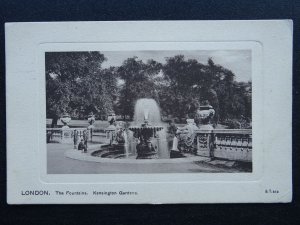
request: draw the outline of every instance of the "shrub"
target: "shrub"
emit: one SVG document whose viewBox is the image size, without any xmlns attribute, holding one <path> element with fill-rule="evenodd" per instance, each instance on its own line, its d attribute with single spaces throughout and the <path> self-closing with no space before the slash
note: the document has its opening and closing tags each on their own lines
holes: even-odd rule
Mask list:
<svg viewBox="0 0 300 225">
<path fill-rule="evenodd" d="M 228 129 L 239 129 L 241 128 L 241 124 L 238 120 L 234 119 L 226 119 L 223 124 L 227 126 Z"/>
</svg>

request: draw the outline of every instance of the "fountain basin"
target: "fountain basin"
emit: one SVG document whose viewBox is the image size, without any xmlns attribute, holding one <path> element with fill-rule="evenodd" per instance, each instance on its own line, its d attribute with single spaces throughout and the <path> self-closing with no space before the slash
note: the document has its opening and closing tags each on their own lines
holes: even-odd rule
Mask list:
<svg viewBox="0 0 300 225">
<path fill-rule="evenodd" d="M 95 150 L 88 153 L 81 153 L 80 151 L 72 150 L 70 149 L 65 152 L 65 157 L 77 160 L 81 160 L 90 162 L 109 163 L 114 163 L 135 164 L 152 164 L 171 163 L 175 163 L 194 162 L 204 161 L 205 162 L 210 161 L 210 157 L 197 156 L 182 158 L 173 158 L 165 159 L 159 158 L 154 160 L 152 159 L 148 159 L 138 160 L 137 161 L 135 157 L 133 158 L 105 158 L 93 156 L 94 151 L 98 151 L 100 150 Z"/>
</svg>

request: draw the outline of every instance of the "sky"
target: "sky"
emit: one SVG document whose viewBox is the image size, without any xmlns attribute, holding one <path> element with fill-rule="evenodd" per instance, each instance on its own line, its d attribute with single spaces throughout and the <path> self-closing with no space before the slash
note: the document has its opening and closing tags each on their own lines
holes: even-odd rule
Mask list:
<svg viewBox="0 0 300 225">
<path fill-rule="evenodd" d="M 242 81 L 246 82 L 251 80 L 251 50 L 204 50 L 182 51 L 170 51 L 100 51 L 108 59 L 102 64 L 103 68 L 107 68 L 111 66 L 118 66 L 122 65 L 123 61 L 130 57 L 136 56 L 145 63 L 147 60 L 152 59 L 161 63 L 165 63 L 165 58 L 174 56 L 179 54 L 184 55 L 186 59 L 196 59 L 199 63 L 207 64 L 208 59 L 212 58 L 215 63 L 220 65 L 232 71 L 235 75 L 236 81 Z"/>
</svg>

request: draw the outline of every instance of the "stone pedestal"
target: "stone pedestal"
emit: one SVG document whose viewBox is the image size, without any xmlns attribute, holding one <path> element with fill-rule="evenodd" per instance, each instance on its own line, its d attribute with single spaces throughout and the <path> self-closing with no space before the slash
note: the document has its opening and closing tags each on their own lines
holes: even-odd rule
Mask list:
<svg viewBox="0 0 300 225">
<path fill-rule="evenodd" d="M 68 128 L 70 127 L 63 127 L 61 133 L 62 131 L 61 139 L 61 143 L 73 143 L 72 138 L 72 132 L 74 132 L 70 129 Z"/>
<path fill-rule="evenodd" d="M 106 138 L 107 138 L 110 145 L 113 144 L 114 136 L 115 136 L 116 126 L 112 125 L 109 125 L 105 130 L 106 134 Z"/>
<path fill-rule="evenodd" d="M 211 130 L 198 130 L 196 134 L 197 136 L 197 155 L 201 156 L 210 157 L 212 156 L 212 152 L 211 154 L 212 148 L 212 137 Z"/>
</svg>

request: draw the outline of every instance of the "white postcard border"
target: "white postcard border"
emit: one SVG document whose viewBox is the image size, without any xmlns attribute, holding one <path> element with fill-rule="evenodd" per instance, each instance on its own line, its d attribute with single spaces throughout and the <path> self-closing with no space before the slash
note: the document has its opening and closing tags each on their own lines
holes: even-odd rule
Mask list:
<svg viewBox="0 0 300 225">
<path fill-rule="evenodd" d="M 291 151 L 292 59 L 292 21 L 169 21 L 113 22 L 31 23 L 6 23 L 6 79 L 7 101 L 7 201 L 11 204 L 54 203 L 169 203 L 230 202 L 289 202 L 292 196 Z M 41 94 L 40 89 L 45 77 L 40 71 L 41 62 L 40 45 L 64 43 L 79 45 L 85 43 L 99 44 L 108 42 L 139 43 L 145 46 L 147 42 L 158 42 L 170 43 L 233 42 L 237 44 L 243 42 L 255 42 L 262 47 L 262 53 L 252 57 L 254 60 L 262 57 L 253 69 L 252 74 L 253 88 L 260 87 L 253 91 L 253 121 L 257 116 L 259 123 L 253 126 L 253 140 L 258 142 L 253 146 L 254 152 L 258 149 L 262 149 L 261 158 L 253 160 L 254 164 L 258 161 L 258 174 L 254 180 L 242 174 L 214 174 L 213 180 L 209 178 L 212 174 L 169 174 L 169 182 L 162 182 L 163 177 L 167 174 L 147 174 L 137 182 L 137 177 L 128 181 L 128 175 L 113 175 L 111 179 L 107 179 L 99 183 L 89 183 L 94 179 L 103 178 L 108 175 L 47 175 L 46 177 L 62 183 L 45 183 L 45 176 L 40 176 L 43 157 L 41 143 L 45 143 L 44 126 L 44 117 L 40 107 L 44 98 Z M 94 190 L 105 191 L 131 191 L 138 194 L 128 196 L 116 195 L 95 197 L 91 194 L 87 196 L 59 196 L 54 194 L 56 190 L 85 191 L 90 192 Z M 48 196 L 25 196 L 21 195 L 22 190 L 44 190 L 48 190 L 52 194 Z M 75 180 L 64 182 L 64 176 L 75 177 Z M 278 190 L 278 194 L 267 194 L 265 190 Z M 226 176 L 233 176 L 228 179 L 221 179 Z M 253 157 L 258 157 L 256 152 Z M 200 178 L 205 180 L 196 181 Z"/>
</svg>

